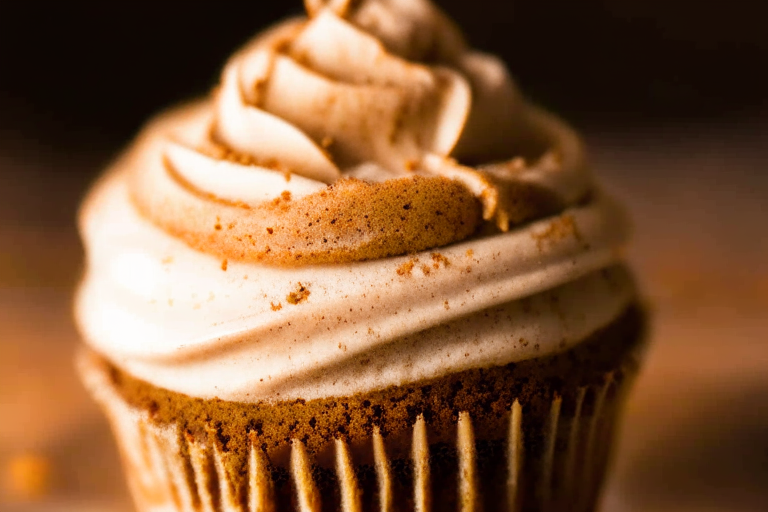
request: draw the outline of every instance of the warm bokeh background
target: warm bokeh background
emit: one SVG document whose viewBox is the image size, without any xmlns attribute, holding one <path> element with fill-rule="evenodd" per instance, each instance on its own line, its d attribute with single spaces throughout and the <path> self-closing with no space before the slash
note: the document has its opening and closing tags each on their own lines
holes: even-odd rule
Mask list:
<svg viewBox="0 0 768 512">
<path fill-rule="evenodd" d="M 467 30 L 472 44 L 503 55 L 531 98 L 565 115 L 586 135 L 596 169 L 609 187 L 629 204 L 638 227 L 630 253 L 654 313 L 653 345 L 628 409 L 623 438 L 604 507 L 607 512 L 696 511 L 768 511 L 768 181 L 768 32 L 764 27 L 768 5 L 752 0 L 581 0 L 577 2 L 439 1 Z M 298 0 L 287 2 L 156 3 L 71 1 L 53 6 L 19 2 L 0 6 L 0 509 L 14 511 L 127 511 L 131 509 L 107 426 L 78 383 L 72 367 L 72 353 L 78 341 L 69 313 L 69 301 L 81 267 L 82 255 L 74 225 L 76 207 L 88 184 L 148 116 L 165 105 L 202 93 L 214 84 L 224 58 L 258 28 L 300 8 Z"/>
</svg>

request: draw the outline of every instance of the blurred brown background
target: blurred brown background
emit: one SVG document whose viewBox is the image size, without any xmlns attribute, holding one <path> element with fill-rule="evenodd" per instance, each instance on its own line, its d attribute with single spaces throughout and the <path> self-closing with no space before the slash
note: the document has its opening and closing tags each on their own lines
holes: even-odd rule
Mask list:
<svg viewBox="0 0 768 512">
<path fill-rule="evenodd" d="M 638 228 L 630 253 L 654 312 L 654 342 L 628 410 L 625 433 L 605 500 L 605 511 L 768 511 L 768 156 L 768 30 L 768 4 L 751 0 L 625 0 L 537 1 L 438 1 L 466 30 L 473 45 L 502 55 L 530 97 L 569 118 L 586 135 L 595 167 L 608 187 L 629 203 Z M 89 182 L 152 113 L 176 101 L 207 92 L 228 54 L 262 26 L 301 9 L 299 0 L 288 2 L 145 3 L 139 2 L 4 3 L 0 8 L 0 511 L 126 511 L 131 509 L 106 425 L 78 383 L 70 363 L 77 338 L 69 312 L 70 297 L 80 271 L 82 256 L 74 225 L 76 207 Z"/>
</svg>

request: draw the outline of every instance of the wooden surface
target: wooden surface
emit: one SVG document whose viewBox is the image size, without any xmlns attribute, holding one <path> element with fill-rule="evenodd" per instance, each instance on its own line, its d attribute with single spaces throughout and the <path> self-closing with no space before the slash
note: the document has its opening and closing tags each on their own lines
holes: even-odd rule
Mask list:
<svg viewBox="0 0 768 512">
<path fill-rule="evenodd" d="M 630 130 L 593 129 L 585 131 L 595 167 L 607 186 L 629 204 L 637 227 L 630 255 L 653 310 L 653 340 L 642 375 L 629 404 L 620 447 L 603 507 L 607 512 L 720 511 L 768 511 L 768 227 L 768 122 L 754 119 L 713 124 L 661 126 Z M 71 293 L 82 266 L 80 247 L 73 226 L 74 210 L 90 176 L 105 163 L 105 153 L 50 155 L 31 144 L 4 148 L 0 143 L 0 499 L 0 509 L 14 511 L 131 511 L 114 448 L 106 424 L 79 384 L 72 368 L 72 355 L 78 341 L 70 315 Z"/>
</svg>

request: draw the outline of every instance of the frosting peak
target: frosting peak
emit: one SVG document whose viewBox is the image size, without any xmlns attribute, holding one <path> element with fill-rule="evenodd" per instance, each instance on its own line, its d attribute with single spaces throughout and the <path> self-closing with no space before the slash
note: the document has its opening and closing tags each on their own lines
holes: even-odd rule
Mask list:
<svg viewBox="0 0 768 512">
<path fill-rule="evenodd" d="M 134 176 L 132 190 L 135 205 L 152 222 L 197 249 L 231 259 L 286 265 L 353 261 L 399 255 L 450 244 L 476 233 L 484 221 L 492 221 L 501 229 L 550 214 L 584 197 L 590 186 L 581 161 L 579 142 L 567 127 L 523 102 L 503 64 L 493 57 L 469 50 L 456 26 L 427 0 L 306 1 L 309 18 L 288 20 L 255 39 L 228 61 L 212 99 L 166 114 L 150 126 L 124 162 Z M 339 215 L 351 220 L 339 224 Z"/>
<path fill-rule="evenodd" d="M 417 61 L 450 61 L 465 50 L 465 42 L 458 27 L 428 0 L 388 0 L 366 1 L 344 0 L 305 0 L 306 9 L 310 18 L 329 10 L 338 16 L 346 19 L 364 31 L 369 33 L 381 41 L 388 51 L 405 59 Z"/>
</svg>

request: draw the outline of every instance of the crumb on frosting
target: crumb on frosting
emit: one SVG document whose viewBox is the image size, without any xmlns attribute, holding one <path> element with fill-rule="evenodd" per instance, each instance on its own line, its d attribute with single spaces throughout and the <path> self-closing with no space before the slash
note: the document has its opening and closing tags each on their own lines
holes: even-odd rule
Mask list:
<svg viewBox="0 0 768 512">
<path fill-rule="evenodd" d="M 435 269 L 439 269 L 441 264 L 446 267 L 450 266 L 450 260 L 442 254 L 438 253 L 431 253 L 431 257 L 433 261 L 433 266 Z"/>
<path fill-rule="evenodd" d="M 137 206 L 170 233 L 180 237 L 191 246 L 230 260 L 244 260 L 291 266 L 368 260 L 411 253 L 447 245 L 472 235 L 482 222 L 481 204 L 463 184 L 441 177 L 424 177 L 415 175 L 373 184 L 353 179 L 343 179 L 313 194 L 296 199 L 285 193 L 268 202 L 252 207 L 201 200 L 189 194 L 178 195 L 179 204 L 159 199 L 150 193 L 136 195 Z M 189 212 L 183 216 L 177 215 L 179 207 Z M 228 226 L 228 229 L 213 229 L 215 226 Z"/>
<path fill-rule="evenodd" d="M 570 214 L 563 214 L 553 219 L 544 231 L 531 233 L 531 235 L 536 241 L 538 249 L 541 251 L 545 243 L 554 243 L 565 239 L 569 237 L 573 237 L 577 240 L 581 240 L 581 235 L 579 231 L 574 217 Z"/>
<path fill-rule="evenodd" d="M 418 260 L 416 259 L 411 259 L 400 266 L 396 271 L 398 275 L 410 277 L 413 269 L 415 265 Z"/>
<path fill-rule="evenodd" d="M 310 292 L 307 284 L 306 286 L 299 282 L 296 287 L 295 291 L 291 292 L 287 295 L 286 299 L 288 303 L 293 305 L 297 305 L 306 300 L 309 296 Z"/>
</svg>

